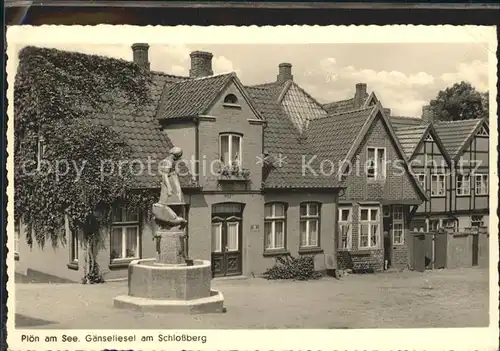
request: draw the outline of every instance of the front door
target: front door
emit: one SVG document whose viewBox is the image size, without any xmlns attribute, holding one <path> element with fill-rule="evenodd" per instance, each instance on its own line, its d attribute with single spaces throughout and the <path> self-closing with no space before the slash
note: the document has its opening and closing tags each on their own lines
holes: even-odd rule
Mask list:
<svg viewBox="0 0 500 351">
<path fill-rule="evenodd" d="M 390 206 L 384 206 L 383 209 L 384 216 L 383 217 L 383 236 L 384 258 L 384 269 L 390 268 L 392 264 L 392 236 L 391 238 L 392 232 L 392 217 L 391 210 Z"/>
<path fill-rule="evenodd" d="M 211 257 L 212 265 L 212 269 L 214 276 L 227 276 L 240 275 L 242 272 L 242 214 L 243 205 L 234 203 L 226 203 L 214 205 L 212 211 L 212 253 Z"/>
</svg>

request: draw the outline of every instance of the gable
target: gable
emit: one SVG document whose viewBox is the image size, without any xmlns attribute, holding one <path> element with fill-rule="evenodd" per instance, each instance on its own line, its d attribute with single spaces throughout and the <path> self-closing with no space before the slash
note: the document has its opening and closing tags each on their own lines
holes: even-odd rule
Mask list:
<svg viewBox="0 0 500 351">
<path fill-rule="evenodd" d="M 412 155 L 412 166 L 416 168 L 424 167 L 428 162 L 432 162 L 442 167 L 448 166 L 450 164 L 450 160 L 448 155 L 444 147 L 440 141 L 438 136 L 433 128 L 429 128 L 423 136 L 421 141 L 415 149 Z"/>
<path fill-rule="evenodd" d="M 408 172 L 400 170 L 405 168 L 401 166 L 401 153 L 398 146 L 394 142 L 386 125 L 381 115 L 379 113 L 371 122 L 366 131 L 362 140 L 350 161 L 353 168 L 346 178 L 346 188 L 344 198 L 346 199 L 372 201 L 393 200 L 404 200 L 421 201 L 421 196 L 411 176 Z M 384 181 L 372 181 L 368 180 L 365 166 L 368 161 L 368 148 L 376 148 L 383 149 L 385 153 L 387 162 L 386 173 L 386 177 Z"/>
<path fill-rule="evenodd" d="M 239 86 L 235 80 L 231 80 L 220 92 L 210 105 L 206 111 L 206 115 L 216 117 L 222 116 L 230 114 L 234 116 L 239 115 L 247 119 L 256 120 L 260 120 L 262 119 L 260 115 L 254 107 L 248 96 L 242 87 Z"/>
</svg>

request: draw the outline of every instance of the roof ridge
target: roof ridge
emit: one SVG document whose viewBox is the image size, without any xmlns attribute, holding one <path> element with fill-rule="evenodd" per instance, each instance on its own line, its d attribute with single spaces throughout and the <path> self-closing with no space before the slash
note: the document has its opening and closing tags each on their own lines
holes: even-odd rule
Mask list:
<svg viewBox="0 0 500 351">
<path fill-rule="evenodd" d="M 337 104 L 342 102 L 346 102 L 352 100 L 353 100 L 353 98 L 349 98 L 347 99 L 339 100 L 326 103 L 322 104 L 323 106 L 328 105 Z"/>
<path fill-rule="evenodd" d="M 183 76 L 171 74 L 164 72 L 160 71 L 153 70 L 149 71 L 153 74 L 169 77 L 176 78 L 186 79 L 184 80 L 192 79 L 192 77 L 187 76 Z"/>
<path fill-rule="evenodd" d="M 339 116 L 347 114 L 368 110 L 372 110 L 377 106 L 375 105 L 373 106 L 367 106 L 369 107 L 355 109 L 341 112 L 337 113 L 330 113 L 324 116 L 317 118 L 313 119 L 316 120 L 317 120 L 325 118 Z"/>
<path fill-rule="evenodd" d="M 236 76 L 236 73 L 233 71 L 229 72 L 226 72 L 212 75 L 208 76 L 192 78 L 190 77 L 184 80 L 182 80 L 178 82 L 173 82 L 173 84 L 177 84 L 187 82 L 194 82 L 196 81 L 207 80 L 220 77 L 227 75 L 232 75 Z"/>
</svg>

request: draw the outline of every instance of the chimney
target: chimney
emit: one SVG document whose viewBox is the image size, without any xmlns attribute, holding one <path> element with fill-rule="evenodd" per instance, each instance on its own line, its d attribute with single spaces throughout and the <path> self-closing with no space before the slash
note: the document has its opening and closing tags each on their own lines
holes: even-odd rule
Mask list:
<svg viewBox="0 0 500 351">
<path fill-rule="evenodd" d="M 367 84 L 365 83 L 357 83 L 356 86 L 356 90 L 354 98 L 354 108 L 358 109 L 362 107 L 363 104 L 368 96 L 367 91 Z"/>
<path fill-rule="evenodd" d="M 140 66 L 141 68 L 149 70 L 150 68 L 150 64 L 148 59 L 148 55 L 149 45 L 145 43 L 136 43 L 131 46 L 131 47 L 133 51 L 133 62 Z"/>
<path fill-rule="evenodd" d="M 426 105 L 422 107 L 422 120 L 423 120 L 427 122 L 432 123 L 432 122 L 436 123 L 438 122 L 436 116 L 435 117 L 435 112 L 433 107 L 429 105 Z"/>
<path fill-rule="evenodd" d="M 279 66 L 279 73 L 277 77 L 277 82 L 282 83 L 287 81 L 288 80 L 293 80 L 292 69 L 292 65 L 289 63 L 280 63 Z"/>
<path fill-rule="evenodd" d="M 212 64 L 212 60 L 213 56 L 211 52 L 195 51 L 190 53 L 191 63 L 191 67 L 189 73 L 190 77 L 195 78 L 205 77 L 213 75 Z"/>
</svg>

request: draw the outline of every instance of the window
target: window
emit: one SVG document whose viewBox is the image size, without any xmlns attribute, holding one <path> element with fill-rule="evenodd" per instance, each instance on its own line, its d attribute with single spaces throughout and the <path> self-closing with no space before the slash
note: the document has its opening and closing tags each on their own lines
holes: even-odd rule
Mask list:
<svg viewBox="0 0 500 351">
<path fill-rule="evenodd" d="M 265 243 L 265 250 L 281 249 L 285 249 L 285 242 L 286 228 L 285 230 L 286 213 L 285 204 L 279 203 L 274 203 L 270 204 L 265 204 L 265 221 L 264 225 Z"/>
<path fill-rule="evenodd" d="M 15 259 L 19 259 L 20 248 L 21 232 L 21 219 L 19 219 L 15 221 L 14 226 L 15 235 L 14 238 L 14 251 Z"/>
<path fill-rule="evenodd" d="M 484 217 L 482 216 L 474 215 L 476 216 L 471 216 L 471 226 L 474 227 L 484 227 Z"/>
<path fill-rule="evenodd" d="M 379 180 L 385 179 L 386 173 L 386 157 L 385 148 L 377 148 L 369 147 L 367 150 L 367 175 L 368 179 L 372 179 Z"/>
<path fill-rule="evenodd" d="M 241 166 L 242 139 L 241 135 L 233 134 L 222 134 L 220 137 L 220 158 L 222 163 L 227 166 L 232 166 L 235 164 Z"/>
<path fill-rule="evenodd" d="M 112 217 L 111 240 L 111 261 L 115 260 L 136 258 L 140 258 L 139 237 L 139 216 L 137 211 L 123 207 L 117 207 L 113 209 Z"/>
<path fill-rule="evenodd" d="M 444 196 L 445 196 L 445 175 L 443 174 L 431 174 L 431 196 L 435 197 Z"/>
<path fill-rule="evenodd" d="M 227 104 L 237 104 L 238 102 L 238 101 L 237 97 L 233 94 L 228 94 L 224 99 L 224 103 Z"/>
<path fill-rule="evenodd" d="M 488 195 L 488 175 L 486 174 L 476 174 L 475 177 L 475 194 L 478 195 Z"/>
<path fill-rule="evenodd" d="M 339 208 L 339 220 L 338 218 L 339 227 L 338 234 L 339 232 L 338 245 L 338 249 L 351 249 L 352 233 L 352 208 Z"/>
<path fill-rule="evenodd" d="M 457 195 L 460 196 L 465 196 L 470 195 L 470 175 L 461 174 L 457 174 Z"/>
<path fill-rule="evenodd" d="M 380 209 L 377 207 L 360 207 L 359 234 L 359 241 L 358 246 L 360 249 L 377 248 L 379 247 L 380 225 Z"/>
<path fill-rule="evenodd" d="M 43 137 L 39 137 L 38 139 L 37 148 L 37 157 L 38 163 L 42 163 L 41 162 L 45 154 L 45 141 Z"/>
<path fill-rule="evenodd" d="M 393 206 L 393 244 L 396 245 L 400 245 L 404 244 L 404 215 L 403 206 Z"/>
<path fill-rule="evenodd" d="M 435 231 L 441 229 L 441 220 L 439 219 L 431 219 L 429 220 L 428 221 L 428 231 Z"/>
<path fill-rule="evenodd" d="M 300 205 L 300 248 L 309 247 L 319 247 L 319 233 L 320 209 L 320 205 L 316 203 L 304 203 Z"/>
<path fill-rule="evenodd" d="M 425 141 L 432 142 L 434 141 L 433 137 L 429 134 L 428 133 L 425 139 Z"/>
<path fill-rule="evenodd" d="M 417 174 L 415 175 L 417 180 L 425 191 L 426 189 L 426 175 L 422 173 L 423 174 Z"/>
<path fill-rule="evenodd" d="M 79 244 L 78 235 L 78 231 L 74 228 L 71 232 L 71 237 L 70 256 L 70 262 L 74 263 L 78 263 Z"/>
<path fill-rule="evenodd" d="M 218 253 L 222 252 L 222 224 L 223 223 L 220 222 L 216 223 L 212 223 L 212 252 L 216 252 Z"/>
</svg>

